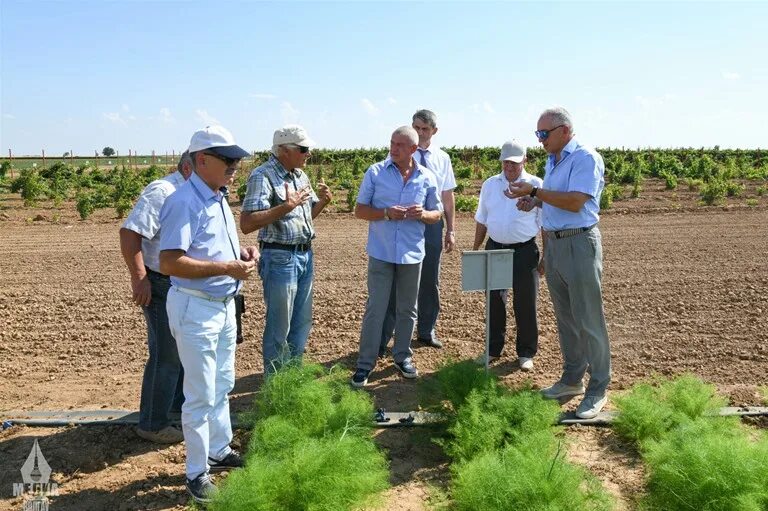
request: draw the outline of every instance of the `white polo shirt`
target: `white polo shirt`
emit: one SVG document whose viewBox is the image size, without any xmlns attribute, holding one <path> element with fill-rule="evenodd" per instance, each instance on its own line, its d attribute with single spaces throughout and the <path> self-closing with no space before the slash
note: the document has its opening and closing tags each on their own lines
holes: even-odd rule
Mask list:
<svg viewBox="0 0 768 511">
<path fill-rule="evenodd" d="M 145 265 L 152 270 L 159 273 L 160 232 L 160 212 L 165 201 L 179 187 L 185 183 L 185 179 L 180 172 L 176 172 L 154 181 L 147 185 L 140 195 L 133 209 L 125 221 L 122 227 L 137 233 L 142 236 L 142 253 Z"/>
<path fill-rule="evenodd" d="M 430 144 L 430 148 L 426 149 L 419 147 L 412 157 L 421 165 L 423 153 L 426 167 L 434 173 L 437 181 L 437 188 L 440 192 L 452 190 L 456 187 L 455 177 L 451 161 L 449 155 L 440 148 Z"/>
<path fill-rule="evenodd" d="M 475 217 L 477 222 L 487 227 L 489 237 L 498 243 L 504 244 L 521 243 L 527 241 L 536 236 L 541 227 L 541 208 L 535 207 L 529 212 L 525 212 L 517 208 L 517 199 L 510 199 L 503 192 L 508 189 L 509 184 L 503 172 L 489 178 L 482 184 L 478 207 Z M 523 170 L 516 182 L 523 181 L 538 187 L 542 187 L 542 179 L 529 174 Z"/>
</svg>

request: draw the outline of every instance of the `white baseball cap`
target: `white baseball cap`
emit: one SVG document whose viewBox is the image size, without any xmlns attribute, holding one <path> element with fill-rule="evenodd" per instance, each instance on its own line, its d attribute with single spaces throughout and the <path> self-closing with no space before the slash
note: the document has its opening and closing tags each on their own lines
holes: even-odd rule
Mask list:
<svg viewBox="0 0 768 511">
<path fill-rule="evenodd" d="M 511 161 L 517 163 L 522 162 L 526 156 L 526 149 L 520 143 L 515 140 L 508 140 L 502 145 L 501 152 L 500 161 Z"/>
<path fill-rule="evenodd" d="M 188 152 L 192 153 L 205 150 L 209 150 L 224 157 L 234 159 L 241 159 L 251 154 L 235 144 L 234 136 L 225 128 L 221 126 L 208 126 L 205 128 L 197 131 L 192 135 Z"/>
<path fill-rule="evenodd" d="M 305 129 L 299 125 L 287 125 L 274 132 L 273 141 L 273 146 L 277 147 L 278 146 L 288 144 L 292 144 L 305 147 L 311 147 L 316 145 L 316 142 L 309 137 Z"/>
</svg>

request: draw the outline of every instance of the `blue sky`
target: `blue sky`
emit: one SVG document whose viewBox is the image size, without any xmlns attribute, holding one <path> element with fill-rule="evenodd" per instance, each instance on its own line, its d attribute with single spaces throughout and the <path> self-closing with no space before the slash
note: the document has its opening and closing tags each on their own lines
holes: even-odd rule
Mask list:
<svg viewBox="0 0 768 511">
<path fill-rule="evenodd" d="M 273 130 L 287 123 L 301 123 L 323 148 L 384 147 L 394 127 L 408 123 L 414 110 L 427 107 L 437 113 L 440 131 L 434 140 L 442 146 L 497 146 L 511 137 L 535 147 L 534 129 L 539 112 L 550 105 L 563 105 L 572 112 L 580 141 L 599 147 L 768 147 L 768 137 L 762 129 L 768 117 L 768 2 L 647 2 L 552 3 L 326 2 L 70 1 L 0 0 L 0 149 L 2 153 L 59 155 L 68 150 L 87 156 L 109 144 L 125 155 L 129 149 L 142 153 L 184 150 L 193 131 L 213 122 L 229 127 L 241 145 L 253 151 L 269 148 Z"/>
</svg>

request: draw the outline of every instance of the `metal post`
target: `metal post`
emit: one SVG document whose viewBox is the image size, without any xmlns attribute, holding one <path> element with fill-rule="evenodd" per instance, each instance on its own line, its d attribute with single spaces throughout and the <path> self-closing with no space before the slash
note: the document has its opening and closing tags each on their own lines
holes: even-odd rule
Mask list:
<svg viewBox="0 0 768 511">
<path fill-rule="evenodd" d="M 486 304 L 485 339 L 485 366 L 486 374 L 489 370 L 489 361 L 490 355 L 489 351 L 490 345 L 490 317 L 491 295 L 490 283 L 491 281 L 491 267 L 490 252 L 486 252 Z"/>
</svg>

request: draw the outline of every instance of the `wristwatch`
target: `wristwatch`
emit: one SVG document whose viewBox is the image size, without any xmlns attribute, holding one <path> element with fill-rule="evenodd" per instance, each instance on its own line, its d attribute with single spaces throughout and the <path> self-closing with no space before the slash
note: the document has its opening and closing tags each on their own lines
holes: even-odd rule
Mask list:
<svg viewBox="0 0 768 511">
<path fill-rule="evenodd" d="M 529 195 L 531 197 L 535 197 L 538 191 L 538 187 L 533 186 L 531 191 Z"/>
<path fill-rule="evenodd" d="M 388 221 L 390 218 L 388 212 L 388 208 L 384 208 L 384 220 Z"/>
</svg>

